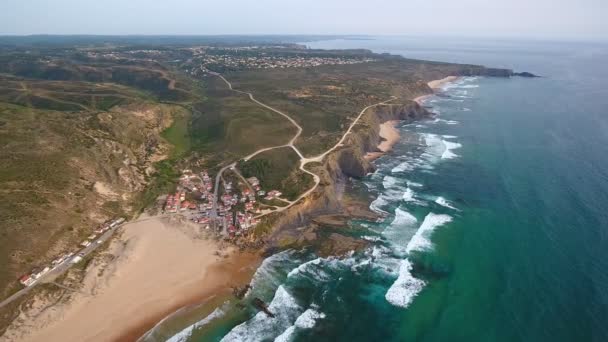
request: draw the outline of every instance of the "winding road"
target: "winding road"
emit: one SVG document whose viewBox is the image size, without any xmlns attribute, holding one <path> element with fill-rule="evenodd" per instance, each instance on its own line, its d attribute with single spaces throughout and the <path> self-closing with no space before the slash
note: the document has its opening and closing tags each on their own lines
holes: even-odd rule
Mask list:
<svg viewBox="0 0 608 342">
<path fill-rule="evenodd" d="M 246 161 L 261 153 L 275 149 L 289 147 L 293 149 L 298 155 L 300 159 L 299 169 L 304 172 L 312 176 L 315 184 L 308 190 L 302 194 L 294 201 L 283 200 L 289 204 L 284 207 L 278 207 L 277 209 L 263 213 L 254 218 L 259 218 L 274 213 L 281 212 L 288 209 L 310 194 L 317 188 L 320 183 L 320 178 L 317 174 L 305 169 L 305 165 L 312 162 L 320 162 L 330 153 L 342 146 L 348 135 L 364 114 L 368 109 L 386 104 L 397 97 L 392 96 L 387 100 L 364 107 L 338 142 L 332 147 L 318 156 L 307 158 L 303 155 L 295 145 L 295 141 L 299 138 L 303 130 L 301 126 L 291 117 L 287 114 L 277 109 L 256 100 L 252 93 L 234 89 L 231 83 L 225 77 L 218 73 L 211 73 L 224 81 L 230 90 L 238 93 L 247 95 L 253 102 L 286 118 L 297 128 L 297 132 L 287 144 L 260 149 L 241 159 Z M 228 168 L 235 167 L 235 162 L 221 169 L 216 177 L 213 204 L 212 216 L 215 217 L 217 213 L 216 207 L 219 184 L 219 180 L 223 172 Z"/>
</svg>

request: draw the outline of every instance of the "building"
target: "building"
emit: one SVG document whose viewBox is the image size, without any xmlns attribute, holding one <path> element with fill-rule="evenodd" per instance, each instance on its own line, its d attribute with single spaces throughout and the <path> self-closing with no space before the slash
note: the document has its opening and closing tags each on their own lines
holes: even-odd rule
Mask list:
<svg viewBox="0 0 608 342">
<path fill-rule="evenodd" d="M 19 278 L 19 282 L 23 285 L 25 286 L 29 286 L 33 284 L 35 281 L 35 279 L 30 275 L 23 275 L 23 276 Z"/>
<path fill-rule="evenodd" d="M 246 179 L 249 184 L 250 184 L 254 187 L 259 186 L 260 183 L 257 177 L 250 177 Z"/>
</svg>

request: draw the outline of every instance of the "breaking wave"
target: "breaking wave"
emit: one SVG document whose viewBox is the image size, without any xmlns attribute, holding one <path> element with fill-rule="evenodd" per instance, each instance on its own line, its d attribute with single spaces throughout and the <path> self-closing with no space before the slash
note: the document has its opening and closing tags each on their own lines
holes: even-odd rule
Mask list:
<svg viewBox="0 0 608 342">
<path fill-rule="evenodd" d="M 435 199 L 435 203 L 447 208 L 459 211 L 460 210 L 455 207 L 448 201 L 444 198 L 440 196 Z"/>
<path fill-rule="evenodd" d="M 422 223 L 408 244 L 406 248 L 406 252 L 410 253 L 414 251 L 422 251 L 427 250 L 432 248 L 432 244 L 430 238 L 430 236 L 435 229 L 440 226 L 451 221 L 452 217 L 444 214 L 440 214 L 428 213 Z"/>
<path fill-rule="evenodd" d="M 298 317 L 293 325 L 286 329 L 282 334 L 275 338 L 274 342 L 285 342 L 292 341 L 298 329 L 308 329 L 313 328 L 318 320 L 326 317 L 325 313 L 319 312 L 315 309 L 312 308 L 307 310 Z"/>
<path fill-rule="evenodd" d="M 414 298 L 424 287 L 425 283 L 424 281 L 413 277 L 411 273 L 412 267 L 411 263 L 407 259 L 401 261 L 398 278 L 392 285 L 386 293 L 385 298 L 388 302 L 396 306 L 405 308 L 412 302 Z"/>
<path fill-rule="evenodd" d="M 213 312 L 206 317 L 200 321 L 184 329 L 167 340 L 167 342 L 185 342 L 191 337 L 194 330 L 203 326 L 209 323 L 215 319 L 223 316 L 226 313 L 220 308 L 216 308 Z"/>
<path fill-rule="evenodd" d="M 273 299 L 268 308 L 276 317 L 270 318 L 263 312 L 258 312 L 254 317 L 232 329 L 221 341 L 226 342 L 236 341 L 241 342 L 252 341 L 257 341 L 273 339 L 291 326 L 302 312 L 302 308 L 297 302 L 295 298 L 281 285 L 277 290 Z"/>
</svg>

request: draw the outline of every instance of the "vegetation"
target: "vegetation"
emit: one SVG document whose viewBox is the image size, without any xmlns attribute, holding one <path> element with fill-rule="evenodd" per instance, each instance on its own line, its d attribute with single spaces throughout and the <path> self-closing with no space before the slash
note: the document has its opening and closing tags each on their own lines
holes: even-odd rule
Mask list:
<svg viewBox="0 0 608 342">
<path fill-rule="evenodd" d="M 221 154 L 223 160 L 241 158 L 261 148 L 286 144 L 296 132 L 296 128 L 283 117 L 252 102 L 247 96 L 230 91 L 222 81 L 216 78 L 208 78 L 205 83 L 205 89 L 206 101 L 195 104 L 191 130 L 193 145 L 193 149 L 205 154 Z"/>
<path fill-rule="evenodd" d="M 238 168 L 246 178 L 254 176 L 258 178 L 263 189 L 270 190 L 279 190 L 284 194 L 281 196 L 290 200 L 295 200 L 301 194 L 312 187 L 314 183 L 312 176 L 299 170 L 299 156 L 290 147 L 285 147 L 264 152 L 260 154 L 248 161 L 241 160 L 238 164 Z"/>
<path fill-rule="evenodd" d="M 317 155 L 335 144 L 362 108 L 395 95 L 401 101 L 428 92 L 426 81 L 452 74 L 472 74 L 480 67 L 432 63 L 374 54 L 363 50 L 339 51 L 308 50 L 289 44 L 276 47 L 278 37 L 265 37 L 255 44 L 263 48 L 246 50 L 226 49 L 253 38 L 249 37 L 229 37 L 218 43 L 218 37 L 165 38 L 161 37 L 31 37 L 0 37 L 0 191 L 4 199 L 0 205 L 0 296 L 5 297 L 17 289 L 17 276 L 61 253 L 71 249 L 102 220 L 118 215 L 130 215 L 153 203 L 159 195 L 173 189 L 178 175 L 175 166 L 191 159 L 212 172 L 261 148 L 286 145 L 296 133 L 296 128 L 282 116 L 251 101 L 248 96 L 229 90 L 224 82 L 211 74 L 203 72 L 194 51 L 201 48 L 191 44 L 211 44 L 203 53 L 214 54 L 234 53 L 253 58 L 263 55 L 277 58 L 295 56 L 373 58 L 375 62 L 346 65 L 257 69 L 217 66 L 237 89 L 252 92 L 257 99 L 292 116 L 304 129 L 295 145 L 307 156 Z M 290 147 L 267 151 L 238 166 L 244 176 L 258 176 L 264 189 L 278 189 L 288 200 L 294 200 L 313 185 L 311 176 L 299 170 L 299 157 Z M 275 214 L 254 229 L 257 237 L 271 230 Z"/>
<path fill-rule="evenodd" d="M 189 129 L 190 115 L 185 113 L 178 113 L 173 117 L 174 122 L 171 126 L 162 132 L 161 136 L 172 145 L 171 158 L 175 159 L 184 156 L 191 148 L 191 141 Z"/>
</svg>

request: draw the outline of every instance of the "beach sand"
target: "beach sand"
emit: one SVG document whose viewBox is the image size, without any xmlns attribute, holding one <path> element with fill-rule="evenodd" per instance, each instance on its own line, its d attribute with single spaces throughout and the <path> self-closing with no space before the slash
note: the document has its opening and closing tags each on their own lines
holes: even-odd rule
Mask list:
<svg viewBox="0 0 608 342">
<path fill-rule="evenodd" d="M 383 139 L 377 147 L 379 151 L 369 152 L 363 157 L 368 160 L 374 160 L 391 150 L 392 146 L 399 141 L 400 137 L 399 130 L 395 128 L 399 121 L 394 120 L 392 121 L 388 121 L 380 124 L 380 130 L 379 134 Z M 442 79 L 430 81 L 426 84 L 434 91 L 436 91 L 445 85 L 458 79 L 458 76 L 449 76 Z M 425 102 L 423 101 L 434 94 L 427 94 L 415 98 L 414 101 L 421 105 Z"/>
<path fill-rule="evenodd" d="M 367 154 L 363 157 L 368 160 L 374 160 L 381 156 L 392 148 L 393 145 L 399 141 L 400 137 L 399 131 L 396 127 L 399 121 L 397 120 L 391 120 L 380 124 L 379 136 L 383 139 L 377 147 L 379 151 L 365 153 Z"/>
<path fill-rule="evenodd" d="M 454 81 L 458 79 L 460 77 L 454 76 L 449 76 L 442 79 L 436 80 L 431 81 L 427 83 L 430 88 L 434 91 L 436 91 L 443 87 L 446 84 Z M 418 97 L 414 99 L 418 104 L 422 105 L 426 99 L 432 96 L 432 94 L 426 94 L 428 95 L 423 95 Z"/>
<path fill-rule="evenodd" d="M 123 235 L 112 242 L 108 251 L 116 256 L 108 263 L 95 260 L 87 270 L 81 293 L 74 293 L 69 301 L 55 305 L 38 313 L 35 317 L 23 317 L 22 324 L 8 330 L 3 339 L 15 341 L 132 341 L 138 338 L 169 314 L 184 306 L 200 302 L 214 295 L 224 295 L 231 292 L 230 286 L 247 283 L 261 261 L 258 256 L 226 249 L 221 251 L 222 257 L 215 254 L 218 249 L 216 242 L 201 238 L 191 223 L 170 224 L 164 219 L 153 218 L 148 220 L 125 225 Z"/>
</svg>

